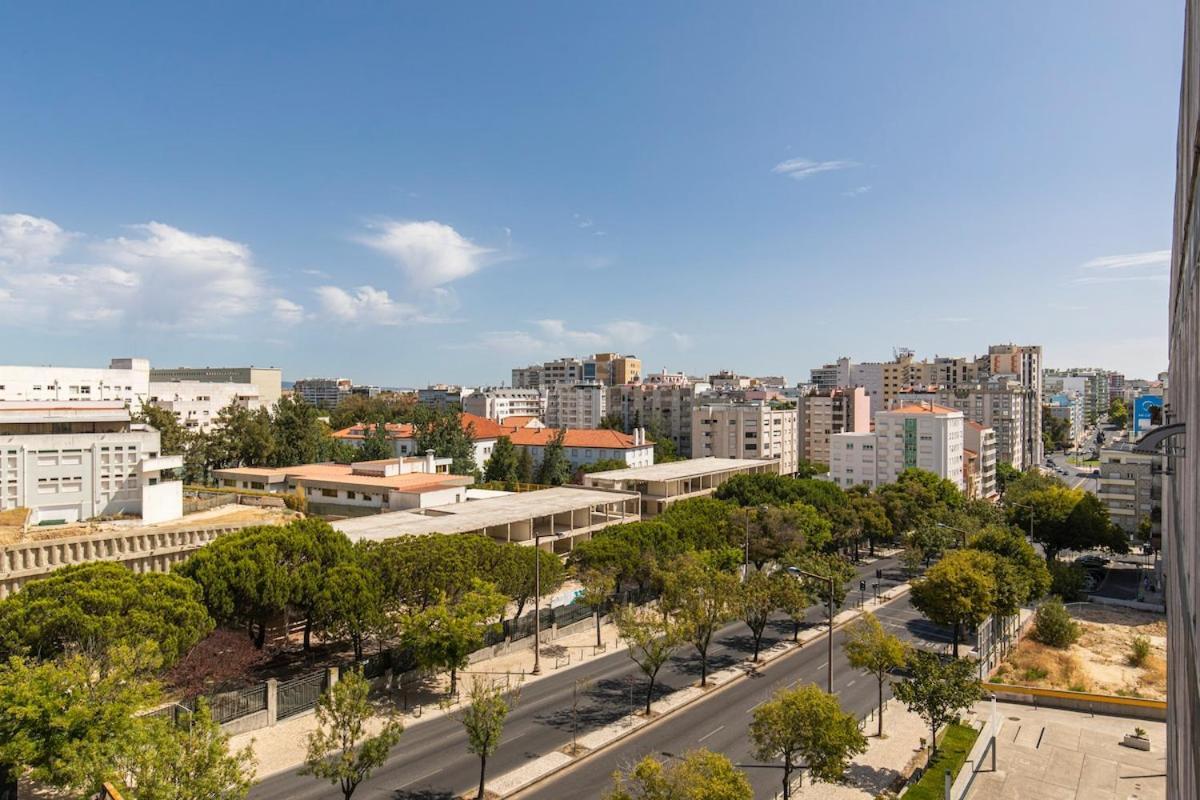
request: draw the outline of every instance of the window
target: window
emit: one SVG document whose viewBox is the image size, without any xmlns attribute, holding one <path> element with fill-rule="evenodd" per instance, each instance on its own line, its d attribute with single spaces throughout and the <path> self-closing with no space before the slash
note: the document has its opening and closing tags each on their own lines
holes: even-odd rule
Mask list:
<svg viewBox="0 0 1200 800">
<path fill-rule="evenodd" d="M 339 495 L 336 489 L 321 488 L 321 496 L 335 498 Z"/>
<path fill-rule="evenodd" d="M 352 500 L 356 499 L 356 492 L 352 491 L 347 491 L 347 499 Z M 364 493 L 364 499 L 366 499 L 366 493 Z"/>
</svg>

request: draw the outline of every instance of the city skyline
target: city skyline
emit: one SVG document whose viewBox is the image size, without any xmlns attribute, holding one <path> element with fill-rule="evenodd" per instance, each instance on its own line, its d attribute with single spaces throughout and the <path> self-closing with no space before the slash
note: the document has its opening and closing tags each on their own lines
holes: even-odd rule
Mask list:
<svg viewBox="0 0 1200 800">
<path fill-rule="evenodd" d="M 415 387 L 434 381 L 499 385 L 516 365 L 607 350 L 639 354 L 647 371 L 783 373 L 793 382 L 838 356 L 881 362 L 898 346 L 926 355 L 975 355 L 996 341 L 1041 342 L 1048 367 L 1098 366 L 1149 379 L 1166 367 L 1166 271 L 1177 101 L 1179 8 L 1016 4 L 994 9 L 845 9 L 820 7 L 543 9 L 539 12 L 304 8 L 280 26 L 269 12 L 240 8 L 236 27 L 219 11 L 73 8 L 70 28 L 33 10 L 9 9 L 0 37 L 1 100 L 22 123 L 0 129 L 0 335 L 22 337 L 22 362 L 101 367 L 113 356 L 144 356 L 157 366 L 247 363 L 281 366 L 287 379 L 342 374 L 364 383 Z"/>
</svg>

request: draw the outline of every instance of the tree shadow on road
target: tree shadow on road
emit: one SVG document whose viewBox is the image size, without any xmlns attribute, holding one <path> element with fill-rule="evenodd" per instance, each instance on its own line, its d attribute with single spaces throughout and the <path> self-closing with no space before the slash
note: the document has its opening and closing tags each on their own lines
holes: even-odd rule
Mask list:
<svg viewBox="0 0 1200 800">
<path fill-rule="evenodd" d="M 394 791 L 392 795 L 393 800 L 457 800 L 458 796 L 454 793 L 446 790 L 424 789 L 403 789 Z"/>
<path fill-rule="evenodd" d="M 844 773 L 844 782 L 848 785 L 863 790 L 872 795 L 877 795 L 892 786 L 900 778 L 900 774 L 897 770 L 888 768 L 878 768 L 864 764 L 850 763 Z"/>
<path fill-rule="evenodd" d="M 626 680 L 607 679 L 596 681 L 586 690 L 574 716 L 568 699 L 562 707 L 534 717 L 537 722 L 568 732 L 577 724 L 580 733 L 614 723 L 630 713 L 630 685 Z M 647 682 L 644 677 L 633 684 L 633 710 L 641 710 L 645 708 Z M 671 691 L 669 686 L 657 683 L 654 690 L 653 700 L 659 700 Z"/>
</svg>

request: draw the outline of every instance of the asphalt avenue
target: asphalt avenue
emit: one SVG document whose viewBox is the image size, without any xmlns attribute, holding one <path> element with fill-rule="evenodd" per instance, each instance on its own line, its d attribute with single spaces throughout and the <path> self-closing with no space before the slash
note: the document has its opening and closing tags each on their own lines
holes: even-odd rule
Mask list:
<svg viewBox="0 0 1200 800">
<path fill-rule="evenodd" d="M 606 750 L 561 776 L 529 790 L 528 797 L 599 797 L 607 787 L 612 770 L 637 754 L 675 747 L 679 752 L 701 745 L 724 751 L 744 762 L 748 755 L 735 751 L 749 721 L 742 695 L 753 688 L 749 706 L 762 701 L 767 686 L 800 679 L 824 685 L 826 650 L 823 637 L 807 647 L 779 659 L 753 678 L 742 680 L 671 716 L 669 720 Z M 498 776 L 569 743 L 571 735 L 571 697 L 576 679 L 587 682 L 586 699 L 579 708 L 580 733 L 613 723 L 630 711 L 630 677 L 635 708 L 644 705 L 645 679 L 623 650 L 527 684 L 521 691 L 521 701 L 507 722 L 501 748 L 488 762 L 488 774 Z M 354 793 L 356 798 L 388 798 L 392 800 L 451 800 L 477 785 L 478 759 L 467 753 L 461 724 L 444 716 L 410 725 L 384 765 Z M 266 778 L 252 789 L 250 798 L 328 798 L 333 786 L 292 770 Z M 880 609 L 881 620 L 900 635 L 932 642 L 946 641 L 946 634 L 919 617 L 904 597 Z M 710 671 L 731 665 L 748 656 L 753 644 L 744 623 L 733 622 L 721 631 L 710 650 Z M 661 671 L 655 697 L 692 684 L 699 680 L 699 663 L 693 649 L 685 646 Z M 869 710 L 875 689 L 868 679 L 839 666 L 840 650 L 835 651 L 835 689 L 849 681 L 842 701 L 858 712 Z M 876 568 L 900 581 L 897 560 L 891 557 L 859 568 L 847 597 L 847 605 L 859 602 L 858 579 L 873 583 Z M 763 646 L 791 637 L 791 625 L 781 618 L 768 627 Z M 766 787 L 778 779 L 773 770 L 757 769 L 751 774 L 756 787 Z M 809 615 L 809 625 L 824 619 L 824 609 L 812 608 Z M 709 731 L 712 736 L 700 745 L 694 739 Z"/>
</svg>

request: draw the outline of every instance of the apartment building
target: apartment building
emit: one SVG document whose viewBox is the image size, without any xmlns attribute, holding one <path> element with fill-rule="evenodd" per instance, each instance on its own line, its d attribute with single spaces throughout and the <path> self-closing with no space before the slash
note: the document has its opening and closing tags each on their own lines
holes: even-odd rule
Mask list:
<svg viewBox="0 0 1200 800">
<path fill-rule="evenodd" d="M 523 389 L 548 388 L 555 385 L 588 382 L 596 382 L 606 385 L 637 382 L 641 379 L 642 363 L 636 356 L 611 353 L 597 353 L 584 358 L 566 357 L 526 367 L 513 368 L 511 372 L 513 387 Z"/>
<path fill-rule="evenodd" d="M 585 364 L 585 379 L 587 379 L 586 363 L 594 364 L 593 379 L 607 386 L 635 383 L 641 380 L 642 374 L 642 362 L 635 356 L 612 353 L 601 353 L 592 355 Z"/>
<path fill-rule="evenodd" d="M 213 477 L 222 487 L 282 494 L 300 492 L 306 496 L 310 513 L 337 516 L 356 516 L 466 502 L 466 489 L 473 481 L 473 477 L 449 474 L 450 458 L 437 459 L 432 452 L 421 456 L 358 462 L 347 465 L 328 463 L 298 465 L 284 468 L 260 468 L 244 467 L 214 470 Z"/>
<path fill-rule="evenodd" d="M 848 388 L 815 389 L 797 399 L 798 427 L 798 456 L 801 460 L 829 465 L 831 435 L 845 432 L 865 432 L 870 430 L 870 401 L 863 387 Z"/>
<path fill-rule="evenodd" d="M 742 459 L 766 458 L 780 460 L 779 472 L 792 475 L 797 470 L 798 430 L 796 409 L 775 409 L 765 402 L 749 403 L 696 404 L 692 416 L 692 441 L 694 458 L 708 457 Z"/>
<path fill-rule="evenodd" d="M 968 419 L 993 429 L 995 433 L 997 459 L 1023 470 L 1037 463 L 1025 447 L 1026 426 L 1024 419 L 1024 409 L 1026 405 L 1026 390 L 1012 378 L 993 378 L 984 383 L 952 389 L 940 389 L 937 394 L 939 405 L 959 410 Z M 1038 436 L 1040 441 L 1040 404 L 1036 412 L 1039 417 Z"/>
<path fill-rule="evenodd" d="M 182 467 L 182 456 L 161 456 L 159 432 L 148 426 L 132 423 L 130 411 L 122 400 L 102 402 L 78 401 L 72 403 L 16 401 L 0 403 L 0 509 L 27 508 L 32 511 L 32 523 L 70 522 L 121 514 L 139 515 L 148 524 L 182 517 L 182 483 L 168 476 Z"/>
<path fill-rule="evenodd" d="M 345 378 L 306 378 L 294 382 L 292 389 L 294 395 L 310 405 L 329 410 L 336 408 L 341 401 L 350 395 L 352 387 L 352 380 Z"/>
<path fill-rule="evenodd" d="M 546 389 L 546 405 L 544 421 L 549 428 L 598 428 L 607 413 L 607 396 L 606 387 L 598 381 L 571 383 L 557 383 L 549 385 Z"/>
<path fill-rule="evenodd" d="M 148 381 L 165 383 L 170 382 L 189 381 L 201 383 L 231 384 L 252 384 L 257 390 L 259 401 L 268 408 L 273 408 L 282 395 L 282 370 L 275 367 L 203 367 L 150 368 Z"/>
<path fill-rule="evenodd" d="M 462 408 L 464 412 L 499 422 L 509 417 L 531 417 L 544 418 L 546 411 L 546 393 L 538 389 L 485 388 L 466 396 L 462 400 Z"/>
<path fill-rule="evenodd" d="M 997 450 L 995 430 L 971 420 L 965 419 L 963 427 L 964 469 L 964 492 L 969 499 L 994 499 L 999 496 L 996 482 Z"/>
<path fill-rule="evenodd" d="M 707 457 L 669 462 L 636 468 L 613 470 L 584 475 L 584 485 L 615 491 L 630 492 L 640 496 L 640 512 L 643 519 L 657 516 L 673 503 L 686 499 L 711 495 L 726 481 L 737 475 L 776 474 L 780 472 L 779 460 L 749 459 L 734 459 Z"/>
<path fill-rule="evenodd" d="M 692 412 L 698 396 L 709 388 L 708 383 L 672 382 L 662 382 L 618 385 L 607 388 L 607 405 L 606 414 L 619 417 L 626 431 L 641 426 L 652 426 L 661 435 L 670 438 L 674 444 L 678 455 L 690 458 L 692 454 Z"/>
<path fill-rule="evenodd" d="M 824 365 L 810 370 L 810 381 L 812 388 L 822 391 L 851 386 L 850 375 L 850 358 L 841 356 L 836 362 Z"/>
<path fill-rule="evenodd" d="M 1107 509 L 1113 522 L 1130 534 L 1137 533 L 1143 519 L 1151 519 L 1152 535 L 1157 535 L 1161 529 L 1163 480 L 1160 456 L 1136 452 L 1132 443 L 1118 442 L 1099 449 L 1100 474 L 1097 496 Z"/>
<path fill-rule="evenodd" d="M 1043 450 L 1041 406 L 1044 388 L 1042 347 L 1035 345 L 1015 345 L 1010 343 L 988 346 L 988 374 L 989 380 L 1006 378 L 1017 383 L 1022 389 L 1022 448 L 1027 465 L 1041 464 L 1044 456 Z"/>
<path fill-rule="evenodd" d="M 1043 379 L 1046 390 L 1055 393 L 1079 394 L 1083 399 L 1085 419 L 1088 422 L 1107 415 L 1110 401 L 1108 375 L 1104 370 L 1085 368 L 1074 368 L 1061 370 L 1045 370 Z"/>
<path fill-rule="evenodd" d="M 1069 424 L 1069 435 L 1073 447 L 1081 444 L 1084 436 L 1085 424 L 1084 404 L 1082 398 L 1079 394 L 1058 393 L 1050 395 L 1046 401 L 1045 406 L 1053 419 L 1064 420 Z"/>
<path fill-rule="evenodd" d="M 440 383 L 430 385 L 422 389 L 417 389 L 417 402 L 423 405 L 442 408 L 447 406 L 460 405 L 464 398 L 474 392 L 470 387 Z"/>
<path fill-rule="evenodd" d="M 0 366 L 0 402 L 45 402 L 64 403 L 87 402 L 119 402 L 136 411 L 147 400 L 151 372 L 148 359 L 140 358 L 112 358 L 108 368 L 86 368 L 51 366 Z"/>
<path fill-rule="evenodd" d="M 247 383 L 218 383 L 189 381 L 153 382 L 149 384 L 148 402 L 173 414 L 180 426 L 190 431 L 206 433 L 215 427 L 221 411 L 232 405 L 252 411 L 266 407 L 260 398 L 257 386 Z"/>
<path fill-rule="evenodd" d="M 1200 449 L 1200 299 L 1200 172 L 1195 154 L 1200 150 L 1200 1 L 1186 0 L 1175 185 L 1173 233 L 1169 282 L 1168 322 L 1169 366 L 1163 414 L 1165 424 L 1180 427 L 1157 430 L 1158 435 L 1174 434 L 1159 446 L 1165 453 L 1163 544 L 1167 617 L 1167 733 L 1164 745 L 1167 757 L 1167 798 L 1194 798 L 1200 796 L 1200 616 L 1197 612 L 1197 600 L 1200 596 L 1200 465 L 1196 464 Z"/>
<path fill-rule="evenodd" d="M 839 485 L 847 487 L 863 484 L 872 488 L 895 481 L 902 472 L 910 467 L 930 471 L 964 489 L 964 418 L 961 411 L 933 404 L 911 404 L 876 413 L 874 433 L 849 433 L 833 434 L 831 442 L 830 478 Z"/>
</svg>

